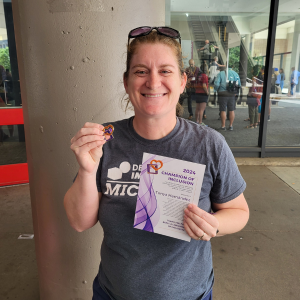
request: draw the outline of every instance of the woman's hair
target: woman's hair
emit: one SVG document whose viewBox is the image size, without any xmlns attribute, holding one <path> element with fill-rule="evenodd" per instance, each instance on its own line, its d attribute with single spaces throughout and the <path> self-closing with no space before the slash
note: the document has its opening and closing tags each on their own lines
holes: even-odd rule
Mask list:
<svg viewBox="0 0 300 300">
<path fill-rule="evenodd" d="M 181 47 L 179 43 L 176 39 L 171 38 L 157 33 L 154 29 L 151 33 L 145 36 L 141 36 L 134 39 L 127 47 L 126 72 L 125 70 L 124 75 L 124 79 L 128 79 L 131 62 L 134 54 L 136 54 L 140 45 L 147 44 L 161 44 L 169 46 L 173 51 L 177 60 L 178 67 L 181 75 L 183 75 L 185 71 L 184 66 Z M 124 101 L 127 101 L 125 111 L 126 111 L 129 105 L 130 99 L 125 95 L 123 98 Z"/>
<path fill-rule="evenodd" d="M 183 113 L 184 113 L 184 109 L 180 103 L 178 102 L 177 101 L 176 110 L 176 116 L 178 117 L 182 117 Z"/>
<path fill-rule="evenodd" d="M 284 74 L 284 72 L 283 68 L 280 68 L 280 72 L 281 70 Z"/>
</svg>

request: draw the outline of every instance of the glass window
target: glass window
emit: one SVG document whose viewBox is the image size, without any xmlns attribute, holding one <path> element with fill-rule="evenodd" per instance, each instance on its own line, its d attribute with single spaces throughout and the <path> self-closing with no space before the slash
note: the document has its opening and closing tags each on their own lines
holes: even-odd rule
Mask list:
<svg viewBox="0 0 300 300">
<path fill-rule="evenodd" d="M 26 163 L 26 154 L 25 145 L 24 126 L 19 124 L 24 122 L 20 120 L 21 101 L 18 70 L 13 23 L 12 8 L 10 1 L 0 2 L 0 165 L 5 165 L 22 163 Z M 10 125 L 16 123 L 20 121 L 18 125 Z"/>
<path fill-rule="evenodd" d="M 187 84 L 185 93 L 179 98 L 184 110 L 183 117 L 218 130 L 224 136 L 231 147 L 238 146 L 258 146 L 258 141 L 260 116 L 258 110 L 262 94 L 264 67 L 266 52 L 267 29 L 269 21 L 270 1 L 266 0 L 250 2 L 238 1 L 230 3 L 219 0 L 213 1 L 174 0 L 166 2 L 166 26 L 170 26 L 180 31 L 182 39 L 182 47 L 187 75 L 189 79 Z"/>
<path fill-rule="evenodd" d="M 0 6 L 0 110 L 4 105 L 6 108 L 18 106 L 21 106 L 21 100 L 19 80 L 16 51 L 15 42 L 13 23 L 13 19 L 11 5 L 11 1 L 1 1 Z"/>
<path fill-rule="evenodd" d="M 12 164 L 27 163 L 25 144 L 24 131 L 24 125 L 1 125 L 0 128 L 0 165 L 7 165 Z"/>
<path fill-rule="evenodd" d="M 267 140 L 266 142 L 267 146 L 300 146 L 300 134 L 299 136 L 300 126 L 299 118 L 300 110 L 300 58 L 300 15 L 299 4 L 290 1 L 288 6 L 285 1 L 279 1 L 279 10 L 276 31 L 276 36 L 272 69 L 270 103 L 268 109 L 268 115 Z"/>
</svg>

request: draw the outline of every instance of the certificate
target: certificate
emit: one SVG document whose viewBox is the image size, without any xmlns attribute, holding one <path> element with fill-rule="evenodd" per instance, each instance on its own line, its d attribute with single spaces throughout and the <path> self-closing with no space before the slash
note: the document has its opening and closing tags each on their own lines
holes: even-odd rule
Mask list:
<svg viewBox="0 0 300 300">
<path fill-rule="evenodd" d="M 168 236 L 186 241 L 190 241 L 191 239 L 184 229 L 183 223 L 184 209 L 191 203 L 198 205 L 205 169 L 205 165 L 195 163 L 152 154 L 144 153 L 143 157 L 136 208 L 134 223 L 134 228 Z"/>
</svg>

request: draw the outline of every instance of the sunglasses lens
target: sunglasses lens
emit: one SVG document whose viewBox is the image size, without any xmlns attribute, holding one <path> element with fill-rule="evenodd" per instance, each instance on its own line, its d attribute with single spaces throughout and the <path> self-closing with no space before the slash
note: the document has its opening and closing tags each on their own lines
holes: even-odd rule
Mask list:
<svg viewBox="0 0 300 300">
<path fill-rule="evenodd" d="M 145 34 L 146 33 L 150 31 L 151 29 L 151 27 L 142 27 L 134 29 L 130 32 L 130 37 L 134 37 Z"/>
<path fill-rule="evenodd" d="M 175 30 L 171 28 L 161 27 L 158 28 L 161 33 L 173 38 L 178 38 L 180 36 L 178 31 Z"/>
</svg>

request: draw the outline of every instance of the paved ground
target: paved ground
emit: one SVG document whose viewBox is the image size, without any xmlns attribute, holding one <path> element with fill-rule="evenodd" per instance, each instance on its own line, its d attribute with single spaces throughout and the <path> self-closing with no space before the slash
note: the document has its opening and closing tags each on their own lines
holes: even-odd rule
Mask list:
<svg viewBox="0 0 300 300">
<path fill-rule="evenodd" d="M 281 103 L 278 105 L 272 105 L 271 112 L 271 120 L 268 124 L 266 146 L 300 146 L 300 122 L 298 122 L 300 111 L 300 100 L 299 104 Z M 251 129 L 244 128 L 250 123 L 243 120 L 248 118 L 248 105 L 244 106 L 238 105 L 235 114 L 235 119 L 233 124 L 234 130 L 232 131 L 219 131 L 225 138 L 230 147 L 257 146 L 258 142 L 259 128 Z M 217 130 L 221 127 L 221 121 L 218 120 L 219 114 L 219 107 L 209 106 L 206 110 L 207 119 L 202 121 L 208 126 Z M 187 108 L 187 99 L 183 101 L 184 112 L 183 117 L 186 118 L 189 116 Z M 193 107 L 194 117 L 191 121 L 195 121 L 195 103 L 193 103 Z M 230 122 L 226 120 L 226 127 L 228 128 Z"/>
<path fill-rule="evenodd" d="M 299 274 L 300 264 L 300 220 L 299 216 L 300 208 L 300 176 L 299 167 L 277 167 L 273 159 L 264 161 L 274 166 L 255 165 L 245 166 L 241 159 L 238 166 L 247 183 L 245 194 L 248 201 L 251 213 L 250 220 L 247 226 L 239 233 L 219 238 L 215 238 L 212 242 L 215 273 L 214 300 L 279 300 L 283 299 L 296 300 L 300 299 L 300 278 Z M 0 212 L 1 217 L 0 222 L 0 299 L 39 300 L 37 267 L 35 257 L 33 240 L 18 240 L 20 234 L 33 232 L 29 194 L 29 185 L 13 187 L 0 188 L 0 197 L 1 201 Z"/>
</svg>

